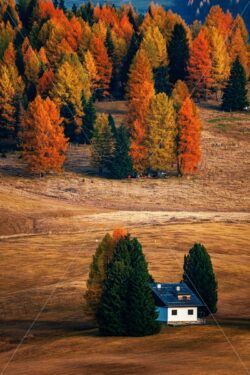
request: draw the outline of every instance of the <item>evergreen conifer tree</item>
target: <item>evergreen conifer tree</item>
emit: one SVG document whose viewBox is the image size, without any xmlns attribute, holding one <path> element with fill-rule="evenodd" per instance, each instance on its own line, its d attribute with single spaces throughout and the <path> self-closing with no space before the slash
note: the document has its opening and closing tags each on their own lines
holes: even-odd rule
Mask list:
<svg viewBox="0 0 250 375">
<path fill-rule="evenodd" d="M 110 170 L 111 170 L 111 175 L 113 178 L 120 179 L 126 178 L 131 175 L 133 170 L 132 166 L 132 162 L 131 158 L 129 154 L 130 146 L 129 138 L 127 128 L 123 125 L 116 130 L 116 133 L 115 140 L 116 138 L 114 154 Z"/>
<path fill-rule="evenodd" d="M 66 9 L 64 0 L 59 0 L 59 9 L 61 9 L 65 14 L 66 12 L 66 10 L 68 9 Z"/>
<path fill-rule="evenodd" d="M 114 45 L 112 40 L 111 33 L 110 29 L 108 28 L 106 35 L 105 46 L 107 50 L 109 58 L 112 60 L 113 60 L 114 54 Z"/>
<path fill-rule="evenodd" d="M 226 86 L 224 90 L 222 102 L 222 109 L 226 111 L 242 111 L 249 104 L 247 98 L 247 89 L 246 87 L 247 83 L 246 74 L 244 69 L 240 62 L 238 56 L 234 62 L 231 68 L 230 76 Z"/>
<path fill-rule="evenodd" d="M 204 246 L 200 244 L 195 244 L 184 258 L 184 267 L 183 280 L 202 300 L 206 306 L 204 310 L 205 315 L 208 315 L 217 311 L 217 283 L 212 264 L 210 257 L 206 250 Z"/>
<path fill-rule="evenodd" d="M 84 113 L 82 127 L 81 136 L 81 140 L 83 143 L 90 144 L 91 140 L 93 136 L 94 126 L 96 119 L 97 115 L 96 114 L 96 110 L 95 110 L 93 97 L 91 97 L 89 101 L 86 104 L 86 99 L 83 99 L 83 111 Z"/>
<path fill-rule="evenodd" d="M 114 119 L 111 113 L 109 113 L 108 117 L 108 121 L 110 125 L 113 135 L 116 136 L 116 131 L 117 131 Z"/>
<path fill-rule="evenodd" d="M 173 31 L 171 39 L 168 46 L 169 68 L 169 76 L 171 84 L 175 84 L 177 80 L 185 80 L 187 76 L 187 69 L 189 57 L 189 47 L 185 29 L 182 24 L 176 24 Z"/>
<path fill-rule="evenodd" d="M 74 15 L 77 15 L 77 6 L 74 2 L 72 6 L 72 11 Z"/>
<path fill-rule="evenodd" d="M 156 94 L 161 93 L 165 93 L 168 95 L 170 95 L 171 89 L 169 81 L 168 67 L 165 65 L 166 66 L 161 66 L 153 70 L 154 80 L 155 86 L 155 90 Z"/>
<path fill-rule="evenodd" d="M 132 239 L 133 246 L 133 250 L 130 254 L 131 274 L 129 281 L 129 289 L 127 311 L 127 334 L 130 336 L 144 336 L 157 333 L 160 329 L 160 325 L 157 320 L 157 314 L 149 283 L 150 276 L 148 272 L 147 265 L 141 246 L 137 239 Z"/>
<path fill-rule="evenodd" d="M 108 268 L 107 277 L 103 284 L 103 290 L 100 307 L 97 316 L 100 331 L 102 335 L 111 336 L 123 336 L 127 335 L 138 336 L 142 336 L 157 333 L 159 330 L 159 324 L 156 320 L 155 306 L 148 282 L 150 277 L 147 268 L 147 264 L 144 257 L 141 246 L 137 239 L 132 239 L 127 235 L 119 240 L 115 247 L 113 258 Z"/>
</svg>

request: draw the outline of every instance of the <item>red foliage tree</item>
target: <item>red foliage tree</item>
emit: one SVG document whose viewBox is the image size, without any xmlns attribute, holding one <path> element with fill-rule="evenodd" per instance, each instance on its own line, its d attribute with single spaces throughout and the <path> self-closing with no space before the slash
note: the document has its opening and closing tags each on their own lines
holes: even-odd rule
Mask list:
<svg viewBox="0 0 250 375">
<path fill-rule="evenodd" d="M 99 37 L 93 36 L 91 40 L 91 52 L 95 60 L 97 71 L 97 73 L 99 80 L 97 84 L 98 91 L 99 91 L 101 95 L 106 96 L 109 94 L 109 89 L 112 73 L 112 63 L 109 58 L 108 55 L 107 50 L 105 46 L 103 41 Z"/>
<path fill-rule="evenodd" d="M 201 30 L 198 35 L 193 42 L 190 52 L 190 56 L 188 69 L 189 77 L 189 85 L 193 95 L 198 98 L 203 99 L 207 97 L 207 93 L 211 85 L 211 74 L 212 64 L 211 60 L 209 47 L 209 43 L 206 37 L 204 30 Z"/>
</svg>

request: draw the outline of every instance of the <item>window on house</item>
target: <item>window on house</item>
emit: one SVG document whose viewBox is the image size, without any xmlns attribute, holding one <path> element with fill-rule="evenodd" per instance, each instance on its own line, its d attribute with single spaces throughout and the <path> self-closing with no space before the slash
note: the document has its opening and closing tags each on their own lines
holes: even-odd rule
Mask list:
<svg viewBox="0 0 250 375">
<path fill-rule="evenodd" d="M 193 315 L 194 313 L 193 309 L 188 309 L 188 315 Z"/>
<path fill-rule="evenodd" d="M 177 310 L 172 310 L 172 315 L 177 315 Z"/>
</svg>

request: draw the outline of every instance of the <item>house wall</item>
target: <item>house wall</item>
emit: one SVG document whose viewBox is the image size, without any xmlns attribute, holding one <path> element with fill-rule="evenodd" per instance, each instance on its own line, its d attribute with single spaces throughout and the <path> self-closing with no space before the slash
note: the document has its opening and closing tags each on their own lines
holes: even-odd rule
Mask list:
<svg viewBox="0 0 250 375">
<path fill-rule="evenodd" d="M 168 310 L 166 307 L 156 307 L 156 310 L 158 314 L 158 318 L 157 319 L 158 321 L 166 323 L 167 322 Z"/>
<path fill-rule="evenodd" d="M 172 308 L 168 308 L 167 316 L 168 318 L 168 322 L 192 322 L 197 321 L 197 307 L 170 307 Z M 191 309 L 193 310 L 193 315 L 188 315 L 188 310 Z M 177 315 L 172 315 L 172 310 L 177 310 Z"/>
</svg>

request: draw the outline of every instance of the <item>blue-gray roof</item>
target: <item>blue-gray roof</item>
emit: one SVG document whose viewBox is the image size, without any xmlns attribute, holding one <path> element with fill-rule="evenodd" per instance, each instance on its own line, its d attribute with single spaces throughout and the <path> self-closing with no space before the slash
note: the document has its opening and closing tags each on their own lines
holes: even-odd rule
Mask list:
<svg viewBox="0 0 250 375">
<path fill-rule="evenodd" d="M 204 305 L 198 296 L 188 287 L 186 283 L 173 283 L 169 284 L 163 283 L 159 284 L 155 283 L 150 284 L 154 296 L 156 304 L 158 303 L 163 306 L 185 307 L 191 306 L 195 306 L 199 307 Z M 177 295 L 190 295 L 190 300 L 179 300 Z M 157 285 L 161 286 L 160 289 Z"/>
</svg>

